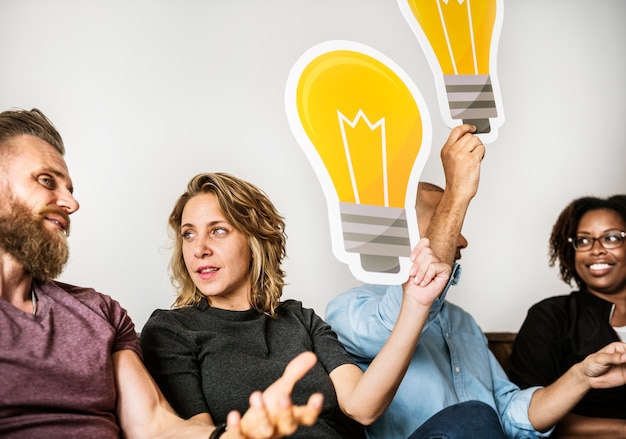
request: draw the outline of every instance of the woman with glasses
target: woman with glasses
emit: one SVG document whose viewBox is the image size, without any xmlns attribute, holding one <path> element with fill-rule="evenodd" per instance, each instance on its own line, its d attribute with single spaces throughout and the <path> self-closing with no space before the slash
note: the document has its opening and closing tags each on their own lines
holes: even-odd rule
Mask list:
<svg viewBox="0 0 626 439">
<path fill-rule="evenodd" d="M 538 385 L 549 385 L 576 363 L 614 341 L 626 342 L 626 232 L 626 195 L 615 195 L 608 198 L 584 197 L 574 200 L 562 211 L 553 227 L 549 243 L 550 267 L 558 263 L 561 279 L 568 284 L 575 283 L 578 289 L 568 295 L 548 298 L 531 307 L 515 341 L 510 361 L 510 378 L 522 388 Z M 626 437 L 626 385 L 616 388 L 591 390 L 567 416 L 558 424 L 553 437 L 579 437 L 610 438 Z"/>
</svg>

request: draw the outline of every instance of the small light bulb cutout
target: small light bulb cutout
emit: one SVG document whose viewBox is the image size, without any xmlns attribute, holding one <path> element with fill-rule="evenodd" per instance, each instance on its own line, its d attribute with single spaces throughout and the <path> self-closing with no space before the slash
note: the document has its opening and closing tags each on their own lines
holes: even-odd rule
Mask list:
<svg viewBox="0 0 626 439">
<path fill-rule="evenodd" d="M 397 0 L 404 17 L 423 49 L 433 73 L 439 98 L 441 114 L 446 124 L 451 128 L 462 123 L 471 123 L 477 127 L 477 134 L 485 143 L 494 141 L 497 137 L 497 131 L 504 121 L 502 98 L 496 73 L 497 57 L 497 47 L 502 24 L 503 10 L 503 0 Z"/>
</svg>

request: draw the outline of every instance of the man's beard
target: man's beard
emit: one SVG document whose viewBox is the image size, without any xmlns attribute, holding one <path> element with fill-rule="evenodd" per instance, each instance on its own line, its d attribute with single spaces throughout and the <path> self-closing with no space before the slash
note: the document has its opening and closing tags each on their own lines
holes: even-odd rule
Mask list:
<svg viewBox="0 0 626 439">
<path fill-rule="evenodd" d="M 9 205 L 0 206 L 0 248 L 24 266 L 27 271 L 37 280 L 46 281 L 54 279 L 61 274 L 69 257 L 69 249 L 65 232 L 48 230 L 43 224 L 46 212 L 54 212 L 67 218 L 67 214 L 56 209 L 45 209 L 35 216 L 25 205 L 10 196 L 1 201 Z M 66 232 L 69 234 L 69 220 Z"/>
</svg>

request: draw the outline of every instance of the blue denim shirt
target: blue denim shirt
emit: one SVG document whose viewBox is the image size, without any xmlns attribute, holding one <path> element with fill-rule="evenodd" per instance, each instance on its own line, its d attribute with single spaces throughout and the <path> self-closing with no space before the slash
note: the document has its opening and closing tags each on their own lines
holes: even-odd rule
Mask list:
<svg viewBox="0 0 626 439">
<path fill-rule="evenodd" d="M 451 405 L 470 400 L 482 401 L 495 408 L 498 413 L 507 436 L 513 438 L 528 438 L 547 437 L 551 431 L 541 434 L 534 430 L 528 418 L 528 409 L 531 397 L 538 387 L 522 390 L 510 381 L 489 348 L 486 337 L 471 315 L 444 299 L 450 285 L 457 283 L 461 266 L 455 265 L 451 279 L 442 295 L 433 305 L 407 372 L 390 406 L 376 422 L 367 428 L 367 437 L 374 439 L 405 439 L 434 414 Z M 402 286 L 365 285 L 351 289 L 335 298 L 327 305 L 326 320 L 337 334 L 349 353 L 354 357 L 361 368 L 365 370 L 387 340 L 398 316 L 403 294 Z"/>
</svg>

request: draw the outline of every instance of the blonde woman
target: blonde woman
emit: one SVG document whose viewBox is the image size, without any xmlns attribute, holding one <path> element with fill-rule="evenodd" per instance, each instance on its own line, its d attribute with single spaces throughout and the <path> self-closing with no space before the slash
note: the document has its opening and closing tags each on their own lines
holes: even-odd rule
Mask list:
<svg viewBox="0 0 626 439">
<path fill-rule="evenodd" d="M 413 262 L 410 278 L 404 285 L 403 303 L 394 331 L 376 359 L 364 374 L 347 353 L 329 326 L 312 310 L 293 300 L 280 301 L 285 275 L 280 265 L 285 255 L 286 236 L 284 220 L 266 195 L 253 185 L 226 173 L 208 173 L 195 176 L 177 201 L 169 219 L 169 225 L 176 238 L 170 266 L 172 278 L 178 294 L 172 310 L 156 310 L 143 329 L 141 341 L 146 365 L 173 407 L 181 416 L 215 424 L 224 423 L 229 409 L 247 409 L 249 393 L 265 388 L 278 378 L 288 362 L 303 352 L 312 351 L 320 361 L 294 387 L 292 395 L 294 404 L 304 404 L 312 391 L 323 394 L 324 404 L 318 421 L 310 427 L 300 427 L 292 437 L 311 438 L 341 438 L 338 420 L 340 412 L 364 425 L 371 423 L 386 409 L 403 377 L 432 303 L 445 287 L 450 274 L 450 266 L 441 262 L 431 250 L 426 239 L 419 242 L 411 255 Z M 314 267 L 317 275 L 323 275 L 324 267 Z"/>
</svg>

